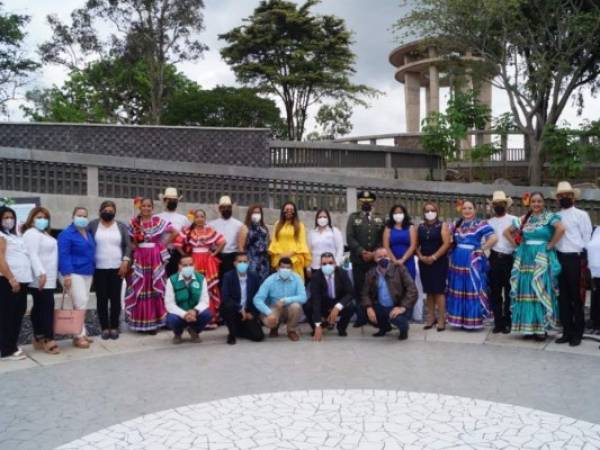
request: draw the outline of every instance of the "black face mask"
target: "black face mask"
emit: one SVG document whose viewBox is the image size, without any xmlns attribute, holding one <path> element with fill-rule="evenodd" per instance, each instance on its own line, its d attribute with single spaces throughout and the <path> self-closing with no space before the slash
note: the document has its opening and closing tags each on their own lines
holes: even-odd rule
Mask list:
<svg viewBox="0 0 600 450">
<path fill-rule="evenodd" d="M 167 210 L 172 211 L 176 210 L 178 205 L 178 200 L 168 200 L 166 204 L 166 206 Z"/>
<path fill-rule="evenodd" d="M 366 212 L 370 212 L 372 210 L 372 206 L 371 203 L 363 202 L 361 205 L 361 207 L 362 211 Z"/>
<path fill-rule="evenodd" d="M 559 201 L 559 203 L 561 207 L 566 209 L 572 207 L 574 203 L 574 200 L 571 198 L 560 198 Z"/>
<path fill-rule="evenodd" d="M 109 222 L 113 220 L 115 216 L 115 213 L 107 211 L 102 211 L 100 214 L 101 219 L 107 222 Z"/>
<path fill-rule="evenodd" d="M 505 215 L 506 211 L 506 207 L 505 206 L 497 205 L 498 206 L 494 206 L 494 210 L 497 216 L 501 216 Z"/>
<path fill-rule="evenodd" d="M 229 219 L 232 215 L 232 210 L 230 209 L 223 209 L 221 212 L 221 216 L 225 219 Z"/>
</svg>

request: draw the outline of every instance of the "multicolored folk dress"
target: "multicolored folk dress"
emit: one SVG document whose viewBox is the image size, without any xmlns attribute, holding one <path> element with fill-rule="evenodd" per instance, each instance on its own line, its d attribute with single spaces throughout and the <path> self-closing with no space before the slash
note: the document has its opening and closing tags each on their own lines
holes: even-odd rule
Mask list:
<svg viewBox="0 0 600 450">
<path fill-rule="evenodd" d="M 168 235 L 172 233 L 174 229 L 171 224 L 157 216 L 152 216 L 151 220 L 145 221 L 138 217 L 131 220 L 129 227 L 129 234 L 136 246 L 133 252 L 132 270 L 127 282 L 127 287 L 124 302 L 125 306 L 126 318 L 129 328 L 135 331 L 150 331 L 159 329 L 165 325 L 167 311 L 164 304 L 165 278 L 165 267 L 170 256 L 164 243 Z"/>
<path fill-rule="evenodd" d="M 455 245 L 451 255 L 448 276 L 447 305 L 447 316 L 449 325 L 469 329 L 479 329 L 483 327 L 483 320 L 491 315 L 488 299 L 488 283 L 487 276 L 489 269 L 487 258 L 481 248 L 482 239 L 488 239 L 494 232 L 492 227 L 485 220 L 475 219 L 471 221 L 464 221 L 457 227 L 452 227 Z"/>
<path fill-rule="evenodd" d="M 249 258 L 249 269 L 257 274 L 261 283 L 269 276 L 270 271 L 270 267 L 268 251 L 269 241 L 269 233 L 267 228 L 254 223 L 249 226 L 246 247 L 246 251 Z"/>
<path fill-rule="evenodd" d="M 521 243 L 515 252 L 515 258 L 511 275 L 511 292 L 512 332 L 524 334 L 542 334 L 550 328 L 556 325 L 557 320 L 558 278 L 561 269 L 555 250 L 547 250 L 547 245 L 554 235 L 554 224 L 560 220 L 559 215 L 546 211 L 537 216 L 531 215 L 523 226 Z M 513 227 L 520 229 L 522 219 L 516 219 Z"/>
<path fill-rule="evenodd" d="M 212 254 L 216 247 L 225 242 L 224 236 L 209 226 L 204 226 L 203 228 L 195 227 L 185 227 L 178 236 L 174 244 L 176 248 L 180 248 L 186 253 L 191 253 L 196 271 L 203 274 L 206 280 L 209 293 L 209 307 L 213 317 L 213 321 L 218 321 L 218 316 L 220 303 L 219 272 L 220 260 Z"/>
</svg>

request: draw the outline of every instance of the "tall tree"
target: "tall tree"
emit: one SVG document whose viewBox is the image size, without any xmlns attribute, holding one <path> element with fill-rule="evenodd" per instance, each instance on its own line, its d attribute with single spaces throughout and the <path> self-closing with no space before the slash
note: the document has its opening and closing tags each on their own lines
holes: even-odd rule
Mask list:
<svg viewBox="0 0 600 450">
<path fill-rule="evenodd" d="M 317 112 L 315 119 L 318 130 L 310 133 L 307 137 L 308 140 L 332 140 L 348 134 L 352 131 L 353 127 L 351 120 L 352 114 L 352 106 L 346 100 L 342 100 L 332 105 L 322 105 Z"/>
<path fill-rule="evenodd" d="M 261 92 L 278 96 L 284 104 L 289 139 L 302 140 L 309 107 L 327 98 L 339 100 L 343 99 L 364 104 L 363 97 L 375 94 L 373 90 L 364 85 L 352 83 L 351 78 L 355 72 L 355 56 L 351 48 L 351 35 L 342 19 L 329 15 L 314 15 L 310 9 L 320 1 L 307 0 L 301 5 L 286 0 L 262 0 L 251 16 L 245 19 L 245 24 L 219 36 L 228 45 L 221 50 L 222 57 L 232 68 L 241 83 L 254 87 Z"/>
<path fill-rule="evenodd" d="M 182 61 L 196 60 L 207 47 L 195 38 L 203 28 L 203 0 L 87 0 L 82 8 L 74 10 L 71 15 L 71 25 L 64 24 L 55 16 L 48 16 L 48 22 L 53 32 L 53 38 L 39 47 L 45 62 L 67 65 L 72 69 L 80 69 L 92 58 L 106 59 L 116 57 L 123 57 L 132 62 L 142 60 L 146 66 L 149 80 L 150 98 L 150 123 L 160 123 L 164 102 L 168 67 Z M 103 40 L 106 27 L 110 30 L 108 38 Z"/>
<path fill-rule="evenodd" d="M 525 135 L 529 150 L 529 182 L 538 186 L 542 181 L 543 148 L 546 131 L 556 125 L 570 99 L 575 99 L 581 109 L 584 100 L 583 89 L 590 87 L 595 91 L 600 73 L 600 5 L 597 0 L 422 0 L 396 23 L 403 41 L 425 38 L 425 45 L 434 45 L 451 65 L 457 51 L 483 57 L 485 62 L 471 61 L 467 68 L 472 76 L 491 80 L 494 85 L 506 91 L 516 126 Z"/>
<path fill-rule="evenodd" d="M 26 34 L 24 28 L 30 19 L 29 16 L 6 13 L 1 11 L 4 3 L 0 2 L 0 112 L 6 113 L 6 105 L 8 101 L 15 98 L 15 91 L 20 87 L 24 85 L 29 74 L 38 68 L 39 64 L 25 55 L 23 49 L 23 42 Z"/>
</svg>

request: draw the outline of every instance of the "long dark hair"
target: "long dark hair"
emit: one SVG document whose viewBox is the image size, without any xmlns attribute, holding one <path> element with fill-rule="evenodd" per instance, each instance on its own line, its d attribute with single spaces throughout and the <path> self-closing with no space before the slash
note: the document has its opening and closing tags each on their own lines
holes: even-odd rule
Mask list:
<svg viewBox="0 0 600 450">
<path fill-rule="evenodd" d="M 461 211 L 461 216 L 457 221 L 455 224 L 455 230 L 459 228 L 461 228 L 460 227 L 464 221 L 464 216 L 463 218 L 462 213 Z M 476 211 L 476 206 L 474 202 L 470 200 L 464 200 L 462 204 L 464 206 L 465 203 L 470 203 Z"/>
<path fill-rule="evenodd" d="M 33 227 L 34 217 L 40 213 L 43 213 L 48 221 L 48 226 L 45 231 L 50 231 L 50 213 L 47 208 L 41 207 L 36 207 L 31 210 L 26 221 L 22 227 L 21 230 L 22 233 Z"/>
<path fill-rule="evenodd" d="M 329 211 L 325 208 L 320 208 L 322 209 L 317 210 L 315 217 L 315 228 L 318 228 L 318 223 L 317 221 L 319 216 L 323 211 L 326 215 L 328 220 L 328 225 L 331 229 L 333 228 L 331 218 Z"/>
<path fill-rule="evenodd" d="M 0 206 L 0 221 L 2 220 L 4 215 L 8 212 L 12 214 L 15 223 L 11 229 L 7 232 L 0 224 L 0 232 L 7 235 L 10 234 L 16 235 L 16 228 L 17 216 L 14 210 L 11 208 L 7 206 L 3 205 L 4 206 Z"/>
<path fill-rule="evenodd" d="M 394 204 L 391 208 L 388 215 L 387 226 L 388 228 L 392 228 L 395 226 L 395 222 L 393 218 L 394 212 L 397 209 L 401 209 L 404 215 L 403 223 L 401 224 L 403 229 L 409 228 L 411 224 L 411 218 L 407 210 L 403 205 L 399 204 Z"/>
<path fill-rule="evenodd" d="M 244 223 L 249 230 L 253 224 L 252 219 L 252 215 L 255 209 L 260 209 L 261 219 L 259 223 L 260 227 L 267 229 L 267 228 L 264 222 L 264 214 L 262 206 L 258 204 L 256 204 L 249 207 L 246 213 Z"/>
<path fill-rule="evenodd" d="M 205 211 L 203 209 L 199 208 L 193 211 L 194 215 L 194 219 L 190 222 L 192 222 L 189 228 L 189 229 L 187 234 L 188 238 L 192 230 L 194 230 L 196 227 L 195 219 L 198 213 L 202 213 L 204 216 L 205 220 L 205 224 L 206 226 L 206 221 L 207 215 Z"/>
<path fill-rule="evenodd" d="M 286 221 L 284 210 L 286 206 L 290 205 L 293 206 L 294 210 L 293 227 L 294 225 L 294 239 L 297 240 L 299 235 L 300 229 L 300 223 L 298 219 L 298 213 L 297 208 L 294 202 L 288 201 L 282 205 L 280 212 L 280 217 L 276 225 L 275 230 L 275 236 L 278 240 L 279 236 L 279 232 L 284 225 Z"/>
<path fill-rule="evenodd" d="M 526 224 L 533 213 L 533 208 L 529 207 L 527 212 L 522 221 L 518 232 L 522 233 L 525 225 Z M 542 193 L 538 191 L 536 191 L 530 194 L 530 201 L 531 203 L 531 199 L 535 196 L 540 196 L 542 200 L 546 200 L 545 199 Z"/>
</svg>

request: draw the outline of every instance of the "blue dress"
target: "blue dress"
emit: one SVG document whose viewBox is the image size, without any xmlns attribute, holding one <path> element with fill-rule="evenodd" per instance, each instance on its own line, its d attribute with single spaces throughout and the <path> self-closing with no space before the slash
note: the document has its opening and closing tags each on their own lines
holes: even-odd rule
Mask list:
<svg viewBox="0 0 600 450">
<path fill-rule="evenodd" d="M 453 232 L 455 247 L 451 255 L 448 275 L 447 314 L 449 325 L 469 329 L 479 329 L 483 327 L 483 320 L 491 315 L 488 300 L 488 283 L 487 276 L 489 268 L 487 258 L 481 249 L 481 242 L 495 233 L 493 229 L 485 220 L 475 219 L 468 222 L 464 222 L 457 228 L 453 226 Z"/>
<path fill-rule="evenodd" d="M 398 259 L 402 258 L 411 245 L 410 238 L 410 228 L 402 229 L 398 229 L 392 226 L 390 234 L 390 247 L 394 256 Z M 416 271 L 414 257 L 410 257 L 404 264 L 414 281 L 416 275 Z"/>
<path fill-rule="evenodd" d="M 249 269 L 257 274 L 261 283 L 269 276 L 270 270 L 270 264 L 268 252 L 269 238 L 268 230 L 260 225 L 252 223 L 249 228 L 248 232 L 246 253 L 247 252 L 249 259 Z"/>
</svg>

